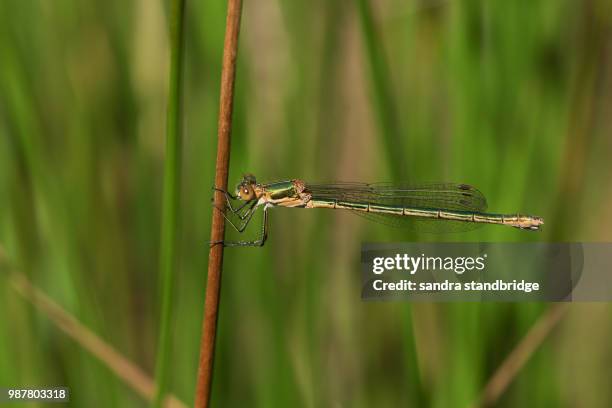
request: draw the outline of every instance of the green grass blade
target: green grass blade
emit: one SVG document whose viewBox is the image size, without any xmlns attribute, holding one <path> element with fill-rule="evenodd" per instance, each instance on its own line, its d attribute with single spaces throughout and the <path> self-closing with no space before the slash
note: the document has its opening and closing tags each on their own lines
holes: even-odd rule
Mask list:
<svg viewBox="0 0 612 408">
<path fill-rule="evenodd" d="M 361 29 L 367 60 L 370 70 L 372 85 L 373 106 L 375 110 L 383 138 L 384 147 L 387 154 L 390 170 L 395 180 L 405 179 L 406 171 L 402 157 L 404 151 L 405 141 L 401 133 L 397 118 L 396 105 L 392 93 L 391 72 L 384 51 L 383 45 L 375 23 L 369 0 L 358 0 L 357 5 Z"/>
<path fill-rule="evenodd" d="M 162 297 L 160 332 L 158 339 L 156 377 L 157 388 L 153 406 L 160 407 L 168 387 L 169 367 L 169 357 L 171 346 L 173 291 L 177 261 L 177 243 L 180 194 L 181 152 L 181 125 L 182 75 L 184 16 L 185 0 L 173 0 L 171 5 L 170 26 L 170 37 L 171 57 L 169 91 L 169 97 L 167 111 L 167 131 L 163 197 L 160 261 L 161 289 Z"/>
</svg>

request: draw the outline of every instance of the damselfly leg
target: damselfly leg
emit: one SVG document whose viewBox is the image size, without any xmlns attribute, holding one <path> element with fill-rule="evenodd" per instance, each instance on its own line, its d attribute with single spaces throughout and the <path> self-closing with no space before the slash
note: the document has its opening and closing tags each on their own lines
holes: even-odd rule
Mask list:
<svg viewBox="0 0 612 408">
<path fill-rule="evenodd" d="M 258 239 L 250 241 L 228 241 L 218 242 L 227 247 L 242 247 L 249 246 L 258 247 L 263 246 L 266 240 L 267 240 L 269 223 L 268 218 L 268 208 L 264 208 L 263 215 L 263 220 L 262 224 L 260 237 Z M 238 232 L 242 233 L 244 230 Z"/>
<path fill-rule="evenodd" d="M 214 187 L 213 186 L 213 190 L 220 192 L 225 196 L 227 206 L 229 210 L 243 220 L 246 216 L 239 212 L 250 204 L 255 205 L 256 200 L 246 201 L 242 203 L 238 208 L 234 208 L 231 201 L 236 201 L 239 199 L 227 191 Z M 214 203 L 214 196 L 213 199 Z"/>
<path fill-rule="evenodd" d="M 226 200 L 226 208 L 220 208 L 213 203 L 214 208 L 221 213 L 225 220 L 239 233 L 243 233 L 252 219 L 257 209 L 257 200 L 253 200 L 247 201 L 237 207 L 232 206 L 232 200 L 236 200 L 236 197 L 224 190 L 216 188 L 213 188 L 213 190 L 223 193 Z M 221 241 L 209 242 L 211 246 L 218 244 L 222 244 L 225 246 L 262 246 L 267 238 L 268 216 L 266 207 L 264 211 L 261 235 L 258 239 L 250 241 Z M 226 214 L 226 209 L 229 209 L 231 213 L 237 216 L 241 222 L 235 224 Z"/>
<path fill-rule="evenodd" d="M 242 233 L 246 228 L 251 220 L 252 217 L 256 210 L 254 203 L 248 210 L 244 218 L 241 218 L 241 222 L 236 224 L 227 216 L 223 210 L 215 205 L 214 208 L 220 212 L 225 219 L 237 232 Z"/>
</svg>

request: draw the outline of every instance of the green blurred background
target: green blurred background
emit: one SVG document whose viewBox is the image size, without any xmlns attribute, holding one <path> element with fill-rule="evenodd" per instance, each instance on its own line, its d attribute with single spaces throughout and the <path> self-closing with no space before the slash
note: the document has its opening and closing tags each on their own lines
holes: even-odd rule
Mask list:
<svg viewBox="0 0 612 408">
<path fill-rule="evenodd" d="M 230 182 L 233 186 L 245 171 L 255 173 L 260 180 L 298 177 L 318 181 L 444 181 L 472 183 L 485 193 L 494 212 L 523 212 L 543 216 L 547 222 L 541 234 L 494 226 L 463 234 L 422 235 L 369 223 L 357 216 L 324 211 L 272 210 L 270 238 L 264 248 L 226 249 L 213 394 L 214 406 L 315 407 L 467 406 L 475 400 L 494 371 L 546 308 L 546 304 L 451 304 L 363 303 L 360 299 L 360 244 L 364 241 L 612 241 L 612 120 L 612 3 L 606 0 L 444 1 L 257 1 L 244 3 L 237 78 Z M 154 372 L 160 309 L 158 261 L 168 72 L 167 4 L 156 0 L 62 1 L 4 0 L 0 1 L 0 245 L 10 263 L 87 326 L 149 373 Z M 220 76 L 226 5 L 224 1 L 186 1 L 186 54 L 180 238 L 170 390 L 187 404 L 193 403 L 207 267 Z M 4 274 L 0 275 L 0 385 L 69 385 L 72 390 L 72 407 L 143 406 L 147 403 L 13 291 Z M 555 331 L 534 354 L 499 401 L 499 406 L 612 406 L 611 363 L 612 311 L 609 304 L 575 304 Z"/>
</svg>

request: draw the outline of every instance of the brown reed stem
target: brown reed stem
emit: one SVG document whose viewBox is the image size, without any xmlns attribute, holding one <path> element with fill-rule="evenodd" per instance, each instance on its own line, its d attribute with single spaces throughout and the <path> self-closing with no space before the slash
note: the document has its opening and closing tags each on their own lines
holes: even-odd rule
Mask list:
<svg viewBox="0 0 612 408">
<path fill-rule="evenodd" d="M 142 397 L 151 402 L 155 399 L 156 392 L 155 381 L 143 370 L 90 330 L 43 292 L 32 284 L 23 273 L 9 269 L 9 282 L 14 290 L 43 314 L 57 327 L 105 365 L 120 379 Z M 187 406 L 173 395 L 166 393 L 162 405 L 166 408 L 183 408 Z M 4 267 L 5 258 L 0 246 L 0 268 Z"/>
<path fill-rule="evenodd" d="M 569 308 L 569 303 L 556 303 L 551 305 L 533 326 L 525 336 L 506 358 L 489 380 L 475 406 L 490 406 L 495 404 L 499 398 L 511 383 L 533 354 L 548 336 L 553 329 L 561 320 L 566 314 Z"/>
<path fill-rule="evenodd" d="M 239 31 L 242 5 L 242 0 L 229 0 L 228 5 L 222 67 L 219 117 L 218 122 L 218 141 L 215 182 L 215 187 L 227 190 L 232 122 L 234 88 Z M 223 245 L 212 245 L 210 249 L 205 303 L 195 401 L 195 407 L 208 407 L 210 400 L 213 372 L 214 355 L 220 293 L 221 277 L 223 258 Z M 225 221 L 221 213 L 213 209 L 213 214 L 211 232 L 211 242 L 218 242 L 224 240 Z M 214 195 L 215 207 L 220 208 L 225 208 L 224 195 L 216 190 Z"/>
</svg>

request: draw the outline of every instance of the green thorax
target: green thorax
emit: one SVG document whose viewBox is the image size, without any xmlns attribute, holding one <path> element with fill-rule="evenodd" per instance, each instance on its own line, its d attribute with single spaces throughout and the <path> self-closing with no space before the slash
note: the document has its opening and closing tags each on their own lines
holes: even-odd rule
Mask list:
<svg viewBox="0 0 612 408">
<path fill-rule="evenodd" d="M 275 182 L 264 185 L 265 191 L 267 191 L 272 199 L 276 199 L 289 198 L 297 196 L 297 192 L 294 183 L 291 181 L 282 181 L 278 182 Z"/>
</svg>

